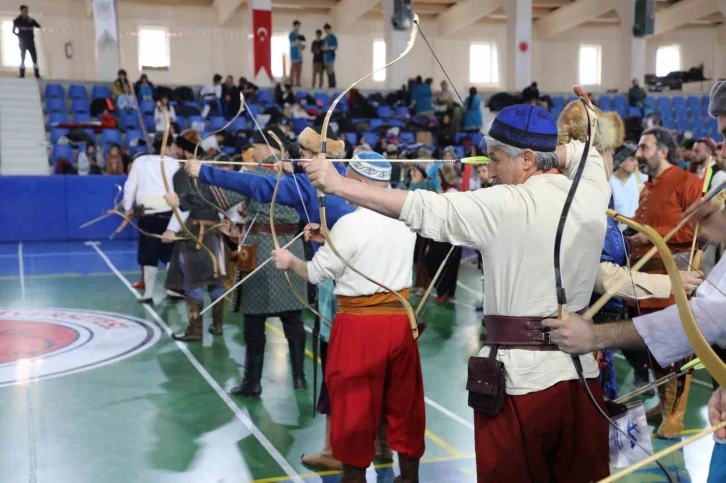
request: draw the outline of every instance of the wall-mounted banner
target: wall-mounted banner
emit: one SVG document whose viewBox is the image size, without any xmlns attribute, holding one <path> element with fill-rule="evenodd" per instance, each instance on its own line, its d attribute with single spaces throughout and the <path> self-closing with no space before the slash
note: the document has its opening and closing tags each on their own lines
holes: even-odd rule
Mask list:
<svg viewBox="0 0 726 483">
<path fill-rule="evenodd" d="M 272 31 L 272 23 L 271 0 L 250 0 L 250 7 L 252 14 L 253 38 L 253 53 L 254 65 L 253 76 L 256 84 L 266 86 L 272 83 L 271 67 Z"/>
<path fill-rule="evenodd" d="M 118 28 L 116 6 L 116 0 L 93 0 L 93 13 L 96 37 L 96 43 L 98 47 L 102 47 L 106 44 L 118 44 Z"/>
</svg>

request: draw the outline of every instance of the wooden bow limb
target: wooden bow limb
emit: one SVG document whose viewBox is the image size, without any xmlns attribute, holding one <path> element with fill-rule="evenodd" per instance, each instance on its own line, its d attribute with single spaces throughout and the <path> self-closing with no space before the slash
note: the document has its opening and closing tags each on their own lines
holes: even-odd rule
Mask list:
<svg viewBox="0 0 726 483">
<path fill-rule="evenodd" d="M 696 261 L 699 263 L 694 263 L 694 258 L 696 255 L 696 249 L 700 227 L 700 223 L 697 223 L 694 230 L 694 234 L 688 262 L 689 267 L 694 267 L 698 270 L 700 270 L 703 256 L 703 251 L 700 246 L 697 252 L 700 252 L 700 259 Z M 702 198 L 706 195 L 712 178 L 713 172 L 712 167 L 708 167 L 704 176 L 702 187 Z"/>
<path fill-rule="evenodd" d="M 426 164 L 443 163 L 455 164 L 456 163 L 482 165 L 487 165 L 490 161 L 488 157 L 484 156 L 477 156 L 473 157 L 469 157 L 450 159 L 387 159 L 386 161 L 390 163 L 406 164 L 411 163 L 422 163 Z M 276 165 L 268 163 L 247 162 L 241 161 L 228 161 L 200 160 L 200 163 L 214 165 L 227 165 L 257 167 L 272 168 Z M 311 162 L 316 159 L 294 158 L 290 158 L 284 157 L 279 159 L 280 162 Z M 327 158 L 329 162 L 350 163 L 356 161 L 351 159 L 333 158 Z M 185 163 L 194 160 L 179 160 L 180 163 Z"/>
<path fill-rule="evenodd" d="M 418 339 L 419 334 L 417 318 L 409 301 L 397 291 L 373 279 L 354 267 L 343 257 L 330 239 L 326 211 L 326 194 L 318 188 L 317 193 L 318 199 L 321 231 L 326 243 L 336 257 L 350 270 L 372 283 L 393 294 L 402 305 L 409 319 L 411 329 L 414 339 Z M 406 47 L 395 59 L 363 77 L 341 92 L 333 101 L 325 117 L 321 131 L 321 141 L 319 150 L 318 159 L 326 160 L 326 144 L 328 127 L 335 108 L 349 91 L 376 73 L 383 70 L 397 62 L 407 55 L 412 49 L 416 41 L 418 29 L 412 27 L 410 37 Z M 418 24 L 418 15 L 414 14 L 413 22 Z"/>
<path fill-rule="evenodd" d="M 114 210 L 110 210 L 108 211 L 102 215 L 87 222 L 79 226 L 81 227 L 78 228 L 82 229 L 86 228 L 111 216 L 113 216 L 114 212 Z"/>
<path fill-rule="evenodd" d="M 270 203 L 270 211 L 269 215 L 270 221 L 270 228 L 274 246 L 276 250 L 280 250 L 280 244 L 276 232 L 274 220 L 276 201 L 280 186 L 282 177 L 285 172 L 281 165 L 278 172 L 275 186 Z M 330 326 L 332 326 L 332 322 L 320 314 L 316 308 L 309 304 L 303 295 L 299 293 L 292 281 L 291 277 L 288 271 L 283 271 L 284 275 L 291 290 L 297 299 L 315 315 Z M 284 145 L 277 135 L 272 131 L 268 131 L 268 135 L 270 135 L 279 147 L 282 157 L 286 157 L 286 153 Z"/>
<path fill-rule="evenodd" d="M 123 221 L 110 237 L 111 240 L 124 229 L 128 226 L 130 226 L 143 235 L 151 238 L 162 239 L 162 235 L 147 232 L 134 223 L 122 212 L 115 210 L 109 210 L 103 217 L 113 216 L 115 215 L 123 218 Z M 188 240 L 188 237 L 175 237 L 174 241 Z M 100 221 L 100 217 L 85 224 L 82 228 L 89 225 L 92 222 Z M 211 229 L 217 228 L 220 225 L 214 225 Z"/>
<path fill-rule="evenodd" d="M 649 457 L 617 473 L 599 481 L 598 483 L 610 483 L 625 477 L 642 468 L 674 452 L 675 452 L 692 443 L 721 429 L 726 428 L 726 421 L 717 425 L 706 429 L 688 438 L 683 440 L 676 444 L 656 453 Z"/>
<path fill-rule="evenodd" d="M 272 256 L 263 262 L 236 284 L 233 286 L 219 298 L 211 303 L 200 312 L 200 316 L 209 310 L 221 300 L 232 292 L 249 279 L 256 273 L 272 261 Z M 304 232 L 301 232 L 297 235 L 285 245 L 280 248 L 282 249 L 286 249 L 290 247 L 296 240 L 303 236 Z"/>
<path fill-rule="evenodd" d="M 177 207 L 172 206 L 173 215 L 174 215 L 182 229 L 189 238 L 196 241 L 198 245 L 208 253 L 212 262 L 213 272 L 213 278 L 218 278 L 219 274 L 219 270 L 217 256 L 214 252 L 205 245 L 203 239 L 195 236 L 189 229 L 183 219 Z M 159 103 L 159 107 L 162 112 L 164 120 L 165 128 L 162 139 L 162 144 L 160 154 L 160 166 L 163 183 L 167 194 L 172 193 L 171 187 L 166 175 L 165 162 L 165 156 L 170 130 L 170 120 L 167 112 L 161 109 L 161 104 Z"/>
</svg>

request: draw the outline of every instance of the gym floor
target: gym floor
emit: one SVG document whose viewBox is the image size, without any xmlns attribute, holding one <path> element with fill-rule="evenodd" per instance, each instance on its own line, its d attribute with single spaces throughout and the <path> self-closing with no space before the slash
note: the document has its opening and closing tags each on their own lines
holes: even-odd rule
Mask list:
<svg viewBox="0 0 726 483">
<path fill-rule="evenodd" d="M 141 306 L 131 285 L 141 277 L 135 261 L 136 242 L 0 244 L 0 408 L 0 482 L 106 483 L 249 482 L 253 483 L 339 481 L 336 472 L 317 472 L 300 464 L 300 454 L 321 449 L 325 419 L 319 415 L 313 418 L 313 391 L 293 392 L 286 345 L 279 320 L 268 319 L 262 398 L 246 399 L 227 395 L 227 391 L 241 379 L 245 354 L 241 314 L 227 315 L 224 336 L 215 338 L 206 332 L 203 343 L 184 344 L 173 341 L 168 334 L 186 327 L 185 305 L 163 301 L 160 275 L 156 306 Z M 479 313 L 475 310 L 482 284 L 473 257 L 463 260 L 455 304 L 429 305 L 426 315 L 429 328 L 420 341 L 427 409 L 426 453 L 421 466 L 421 482 L 476 482 L 472 414 L 467 404 L 465 386 L 467 359 L 479 350 Z M 713 440 L 709 436 L 662 460 L 682 482 L 706 482 Z M 692 434 L 707 425 L 705 406 L 712 391 L 710 378 L 701 372 L 691 390 L 684 434 Z M 368 482 L 390 482 L 394 477 L 393 464 L 378 464 L 368 470 Z M 658 483 L 667 479 L 652 465 L 621 481 Z M 622 393 L 632 390 L 632 371 L 618 353 L 617 371 Z M 308 351 L 306 374 L 312 388 L 312 353 Z M 655 451 L 674 442 L 653 439 Z M 646 408 L 657 404 L 656 398 L 645 400 Z M 305 321 L 309 332 L 313 319 L 306 313 Z"/>
</svg>

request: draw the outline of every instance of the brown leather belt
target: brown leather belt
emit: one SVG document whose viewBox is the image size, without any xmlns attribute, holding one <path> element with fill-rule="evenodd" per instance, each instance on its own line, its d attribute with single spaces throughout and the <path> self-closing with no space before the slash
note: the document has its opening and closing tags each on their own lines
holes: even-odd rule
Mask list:
<svg viewBox="0 0 726 483">
<path fill-rule="evenodd" d="M 558 351 L 559 347 L 551 342 L 549 329 L 543 328 L 541 323 L 546 317 L 523 317 L 492 315 L 486 315 L 481 322 L 485 330 L 480 339 L 487 345 L 494 345 L 500 348 L 529 350 L 536 351 Z M 577 312 L 581 315 L 587 311 L 587 307 Z"/>
<path fill-rule="evenodd" d="M 337 313 L 342 313 L 358 315 L 393 315 L 406 314 L 405 308 L 401 304 L 393 293 L 385 292 L 387 293 L 377 293 L 372 295 L 351 297 L 338 295 L 336 298 L 338 303 Z M 408 299 L 410 294 L 410 289 L 404 289 L 399 292 L 403 298 Z"/>
<path fill-rule="evenodd" d="M 274 226 L 277 235 L 289 236 L 296 235 L 300 231 L 298 224 L 275 224 Z M 254 223 L 249 229 L 250 234 L 262 234 L 271 235 L 272 233 L 270 225 L 265 223 Z"/>
</svg>

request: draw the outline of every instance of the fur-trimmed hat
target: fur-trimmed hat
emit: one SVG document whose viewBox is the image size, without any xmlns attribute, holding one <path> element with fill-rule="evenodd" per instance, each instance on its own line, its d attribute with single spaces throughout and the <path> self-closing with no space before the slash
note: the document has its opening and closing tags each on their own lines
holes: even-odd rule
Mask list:
<svg viewBox="0 0 726 483">
<path fill-rule="evenodd" d="M 307 127 L 298 135 L 298 142 L 300 146 L 314 153 L 319 153 L 322 127 L 318 126 L 314 128 Z M 342 140 L 338 140 L 330 128 L 328 128 L 327 134 L 326 151 L 326 155 L 332 158 L 342 158 L 345 153 L 345 142 Z"/>
<path fill-rule="evenodd" d="M 189 128 L 183 131 L 175 138 L 174 142 L 185 151 L 190 153 L 194 153 L 198 144 L 200 143 L 200 136 L 198 132 L 194 129 Z"/>
<path fill-rule="evenodd" d="M 720 115 L 726 115 L 726 81 L 722 80 L 714 84 L 710 94 L 709 109 L 708 111 L 710 116 L 716 118 Z"/>
<path fill-rule="evenodd" d="M 578 140 L 582 142 L 586 141 L 588 123 L 585 107 L 580 100 L 574 100 L 564 108 L 558 120 L 558 144 L 566 144 L 573 140 Z M 605 151 L 616 148 L 622 145 L 624 141 L 625 126 L 620 116 L 615 112 L 603 112 L 597 108 L 593 107 L 598 117 L 598 125 L 595 130 L 593 144 L 598 151 Z"/>
</svg>

